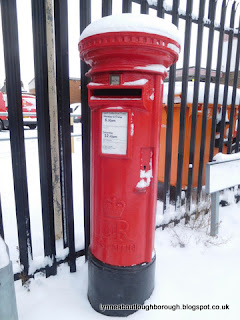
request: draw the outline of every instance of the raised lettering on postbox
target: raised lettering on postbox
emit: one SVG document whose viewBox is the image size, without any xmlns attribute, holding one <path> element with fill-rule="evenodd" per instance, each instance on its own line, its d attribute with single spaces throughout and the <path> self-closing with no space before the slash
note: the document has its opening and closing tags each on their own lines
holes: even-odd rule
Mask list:
<svg viewBox="0 0 240 320">
<path fill-rule="evenodd" d="M 129 236 L 129 227 L 130 227 L 128 222 L 121 217 L 123 213 L 126 205 L 124 201 L 116 198 L 117 197 L 111 197 L 106 199 L 105 199 L 103 208 L 104 208 L 105 217 L 101 220 L 101 238 L 97 238 L 97 243 L 103 248 L 107 248 L 119 252 L 128 252 L 130 253 L 136 251 L 136 246 L 133 240 Z"/>
</svg>

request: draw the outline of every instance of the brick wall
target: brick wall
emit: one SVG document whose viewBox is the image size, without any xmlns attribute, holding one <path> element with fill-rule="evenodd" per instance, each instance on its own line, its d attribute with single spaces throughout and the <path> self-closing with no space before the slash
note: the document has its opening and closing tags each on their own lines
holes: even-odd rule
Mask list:
<svg viewBox="0 0 240 320">
<path fill-rule="evenodd" d="M 30 88 L 29 93 L 34 94 L 35 94 L 35 89 L 31 89 Z"/>
<path fill-rule="evenodd" d="M 70 79 L 69 83 L 70 87 L 70 104 L 78 102 L 81 102 L 81 95 L 80 80 L 76 80 Z"/>
<path fill-rule="evenodd" d="M 232 86 L 233 86 L 234 78 L 234 72 L 230 72 L 229 81 L 229 85 Z M 225 73 L 223 73 L 223 75 L 220 81 L 221 84 L 224 84 L 225 80 Z M 238 78 L 237 87 L 240 87 L 240 71 L 238 74 Z"/>
</svg>

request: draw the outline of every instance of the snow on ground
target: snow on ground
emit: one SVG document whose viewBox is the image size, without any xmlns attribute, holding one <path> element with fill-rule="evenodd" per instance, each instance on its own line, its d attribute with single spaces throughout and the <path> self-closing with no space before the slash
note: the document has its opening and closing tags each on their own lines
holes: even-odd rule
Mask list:
<svg viewBox="0 0 240 320">
<path fill-rule="evenodd" d="M 0 146 L 1 150 L 0 155 L 0 188 L 3 216 L 3 221 L 5 233 L 5 240 L 8 245 L 13 266 L 14 272 L 20 271 L 17 231 L 14 194 L 12 172 L 10 149 L 10 144 L 8 139 L 9 135 L 9 131 L 2 131 L 0 134 Z M 39 175 L 38 144 L 37 139 L 25 139 L 28 184 L 29 202 L 33 251 L 34 261 L 38 261 L 39 266 L 44 264 L 44 253 L 42 227 L 40 190 Z M 74 138 L 74 153 L 72 153 L 73 179 L 74 212 L 75 230 L 75 242 L 76 250 L 83 249 L 84 245 L 83 223 L 82 182 L 82 163 L 81 159 L 82 151 L 81 128 L 81 124 L 74 124 L 74 134 L 80 134 Z M 62 241 L 59 239 L 56 243 L 57 257 L 66 257 L 66 249 L 64 252 Z M 37 130 L 31 130 L 24 130 L 25 137 L 37 137 Z M 32 270 L 38 267 L 33 263 L 31 266 Z"/>
<path fill-rule="evenodd" d="M 239 274 L 240 258 L 239 252 L 240 244 L 240 204 L 235 204 L 220 209 L 220 232 L 218 238 L 213 238 L 207 235 L 208 225 L 208 216 L 201 216 L 197 222 L 192 221 L 187 227 L 182 223 L 174 228 L 170 227 L 163 230 L 157 229 L 155 243 L 157 258 L 155 290 L 150 298 L 145 304 L 150 305 L 180 306 L 213 305 L 229 305 L 229 310 L 179 310 L 173 311 L 169 309 L 163 310 L 142 310 L 130 316 L 129 319 L 162 319 L 167 320 L 224 319 L 237 320 L 239 316 L 239 294 L 240 278 Z M 87 265 L 82 257 L 77 260 L 77 273 L 69 274 L 69 269 L 66 264 L 59 267 L 57 276 L 45 279 L 43 275 L 37 275 L 35 280 L 31 280 L 28 286 L 22 287 L 20 281 L 16 282 L 17 301 L 19 313 L 19 320 L 46 320 L 54 318 L 59 320 L 74 319 L 104 319 L 104 316 L 97 313 L 92 309 L 87 299 Z"/>
</svg>

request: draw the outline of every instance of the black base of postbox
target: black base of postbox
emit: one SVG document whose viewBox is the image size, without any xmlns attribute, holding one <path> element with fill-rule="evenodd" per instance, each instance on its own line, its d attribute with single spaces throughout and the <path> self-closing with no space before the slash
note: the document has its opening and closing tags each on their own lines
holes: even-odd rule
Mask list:
<svg viewBox="0 0 240 320">
<path fill-rule="evenodd" d="M 88 272 L 88 298 L 92 307 L 98 312 L 108 316 L 127 316 L 137 311 L 151 295 L 154 289 L 156 256 L 155 255 L 151 262 L 139 265 L 135 265 L 130 267 L 121 267 L 109 265 L 102 262 L 95 258 L 89 249 Z M 108 305 L 108 310 L 103 308 L 104 305 Z M 118 310 L 115 310 L 117 305 Z"/>
</svg>

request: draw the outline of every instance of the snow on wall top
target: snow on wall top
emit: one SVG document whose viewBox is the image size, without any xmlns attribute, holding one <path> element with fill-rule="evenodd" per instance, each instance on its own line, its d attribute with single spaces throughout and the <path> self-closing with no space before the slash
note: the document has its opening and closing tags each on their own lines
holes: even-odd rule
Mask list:
<svg viewBox="0 0 240 320">
<path fill-rule="evenodd" d="M 227 154 L 219 153 L 214 156 L 213 160 L 219 162 L 233 160 L 240 160 L 240 151 L 239 153 L 231 154 Z"/>
<path fill-rule="evenodd" d="M 80 37 L 80 41 L 87 37 L 99 34 L 113 32 L 141 32 L 160 35 L 174 40 L 181 45 L 181 36 L 176 26 L 163 19 L 156 17 L 143 14 L 138 14 L 124 13 L 126 14 L 113 15 L 102 18 L 92 23 L 84 29 Z"/>
<path fill-rule="evenodd" d="M 187 103 L 193 103 L 194 87 L 194 82 L 189 81 L 191 82 L 188 82 L 187 99 Z M 204 103 L 205 82 L 200 82 L 199 85 L 199 93 L 198 102 L 200 103 Z M 215 83 L 210 83 L 209 96 L 209 104 L 213 104 L 214 102 Z M 219 90 L 218 100 L 218 104 L 222 105 L 223 103 L 224 91 L 224 85 L 220 85 Z M 164 83 L 163 102 L 165 104 L 167 104 L 168 98 L 168 83 Z M 234 87 L 230 86 L 228 88 L 227 105 L 231 105 L 232 99 L 232 94 L 233 88 Z M 182 90 L 182 82 L 176 82 L 175 85 L 175 95 L 180 94 L 181 94 Z M 236 96 L 235 104 L 238 105 L 240 100 L 240 89 L 237 89 Z M 174 101 L 175 103 L 179 103 L 181 101 L 179 97 L 175 97 Z"/>
<path fill-rule="evenodd" d="M 1 237 L 0 238 L 0 269 L 4 268 L 5 267 L 9 264 L 10 260 L 9 262 L 9 257 L 7 251 L 7 249 L 5 243 Z"/>
</svg>

